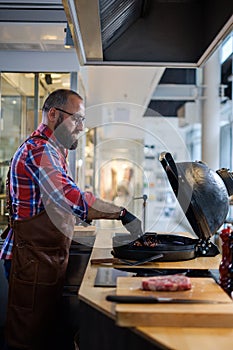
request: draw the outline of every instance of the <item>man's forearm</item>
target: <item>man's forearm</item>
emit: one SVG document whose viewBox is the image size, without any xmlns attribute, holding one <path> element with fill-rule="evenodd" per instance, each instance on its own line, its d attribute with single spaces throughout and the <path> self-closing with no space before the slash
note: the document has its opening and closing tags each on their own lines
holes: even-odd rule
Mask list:
<svg viewBox="0 0 233 350">
<path fill-rule="evenodd" d="M 121 207 L 117 206 L 114 204 L 97 198 L 93 204 L 93 205 L 88 208 L 88 214 L 87 218 L 89 221 L 97 219 L 115 219 L 115 220 L 119 219 L 120 213 L 122 209 Z"/>
</svg>

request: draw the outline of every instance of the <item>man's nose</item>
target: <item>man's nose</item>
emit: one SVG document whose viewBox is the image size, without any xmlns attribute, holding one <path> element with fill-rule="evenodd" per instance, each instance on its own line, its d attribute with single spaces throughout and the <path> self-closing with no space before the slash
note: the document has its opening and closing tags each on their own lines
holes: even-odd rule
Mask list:
<svg viewBox="0 0 233 350">
<path fill-rule="evenodd" d="M 84 131 L 84 124 L 81 122 L 80 124 L 79 122 L 76 128 L 78 131 Z"/>
</svg>

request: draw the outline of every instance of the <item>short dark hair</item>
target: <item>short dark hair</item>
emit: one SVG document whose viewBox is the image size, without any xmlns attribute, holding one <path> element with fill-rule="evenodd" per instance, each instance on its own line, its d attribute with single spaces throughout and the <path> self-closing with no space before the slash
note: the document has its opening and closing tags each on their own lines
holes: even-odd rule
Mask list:
<svg viewBox="0 0 233 350">
<path fill-rule="evenodd" d="M 46 99 L 43 105 L 42 110 L 43 111 L 49 111 L 49 109 L 56 106 L 57 107 L 65 106 L 68 100 L 69 96 L 74 95 L 78 97 L 79 99 L 83 100 L 83 98 L 76 92 L 72 90 L 66 89 L 58 89 L 49 94 L 49 95 Z"/>
</svg>

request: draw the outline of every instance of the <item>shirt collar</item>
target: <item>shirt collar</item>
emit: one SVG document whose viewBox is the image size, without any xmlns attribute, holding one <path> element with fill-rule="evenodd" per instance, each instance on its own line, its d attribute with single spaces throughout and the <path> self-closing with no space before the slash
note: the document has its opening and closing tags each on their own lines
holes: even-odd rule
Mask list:
<svg viewBox="0 0 233 350">
<path fill-rule="evenodd" d="M 43 135 L 49 138 L 51 138 L 53 131 L 46 125 L 42 123 L 38 126 L 38 127 L 33 134 L 33 135 L 37 135 L 38 134 Z"/>
<path fill-rule="evenodd" d="M 32 135 L 41 135 L 45 136 L 49 139 L 53 141 L 59 148 L 64 156 L 67 157 L 68 152 L 58 141 L 54 136 L 53 131 L 45 124 L 41 123 L 35 131 L 34 131 Z"/>
</svg>

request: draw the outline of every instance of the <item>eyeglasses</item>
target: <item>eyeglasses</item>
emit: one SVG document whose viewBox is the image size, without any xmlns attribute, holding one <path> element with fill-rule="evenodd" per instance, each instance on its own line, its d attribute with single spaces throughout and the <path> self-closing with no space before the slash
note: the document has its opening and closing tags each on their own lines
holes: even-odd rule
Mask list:
<svg viewBox="0 0 233 350">
<path fill-rule="evenodd" d="M 84 124 L 86 118 L 80 115 L 78 112 L 73 114 L 73 113 L 68 112 L 62 109 L 55 107 L 54 108 L 59 111 L 67 114 L 71 116 L 72 121 L 74 121 L 75 125 L 80 125 L 81 123 Z"/>
</svg>

